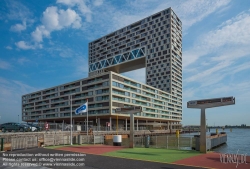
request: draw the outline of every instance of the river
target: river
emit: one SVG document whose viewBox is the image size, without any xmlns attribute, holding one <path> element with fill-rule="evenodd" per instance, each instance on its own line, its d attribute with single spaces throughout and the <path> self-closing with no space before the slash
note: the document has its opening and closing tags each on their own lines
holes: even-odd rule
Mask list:
<svg viewBox="0 0 250 169">
<path fill-rule="evenodd" d="M 228 129 L 218 129 L 218 132 L 226 132 L 227 136 L 227 143 L 219 147 L 212 150 L 213 151 L 222 153 L 237 154 L 238 151 L 238 154 L 247 154 L 247 156 L 250 156 L 250 129 L 245 129 L 233 128 L 231 133 L 230 129 L 226 128 Z M 187 134 L 182 134 L 180 135 L 186 136 L 190 136 L 199 134 L 197 133 L 185 133 Z M 216 129 L 210 129 L 210 132 L 207 132 L 207 135 L 210 135 L 210 133 L 215 133 L 216 131 Z"/>
</svg>

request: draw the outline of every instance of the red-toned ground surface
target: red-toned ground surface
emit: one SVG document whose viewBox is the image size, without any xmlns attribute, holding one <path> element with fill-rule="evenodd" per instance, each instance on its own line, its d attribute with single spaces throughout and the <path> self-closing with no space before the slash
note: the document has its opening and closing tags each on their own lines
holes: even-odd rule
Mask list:
<svg viewBox="0 0 250 169">
<path fill-rule="evenodd" d="M 237 163 L 229 163 L 225 157 L 225 163 L 220 162 L 220 153 L 210 152 L 212 153 L 203 154 L 181 160 L 176 161 L 172 164 L 178 164 L 190 166 L 197 166 L 210 168 L 223 169 L 250 169 L 250 156 L 246 156 L 246 163 L 248 164 L 242 163 L 241 164 L 241 159 L 239 155 L 238 158 L 238 165 L 237 167 Z M 94 145 L 92 146 L 77 146 L 56 148 L 57 150 L 61 150 L 66 151 L 83 153 L 100 155 L 104 153 L 124 149 L 125 147 L 116 146 L 100 145 Z"/>
<path fill-rule="evenodd" d="M 77 146 L 67 147 L 55 148 L 58 150 L 68 151 L 73 152 L 77 152 L 89 154 L 94 154 L 98 155 L 108 152 L 120 150 L 125 148 L 124 147 L 118 146 L 99 145 L 94 145 L 92 146 Z"/>
<path fill-rule="evenodd" d="M 238 162 L 239 162 L 238 167 L 237 164 L 238 163 L 229 163 L 227 160 L 227 158 L 225 158 L 225 163 L 222 163 L 220 160 L 220 153 L 207 153 L 209 154 L 204 154 L 188 158 L 174 162 L 176 164 L 190 165 L 195 166 L 199 166 L 213 168 L 222 169 L 250 169 L 250 156 L 247 156 L 246 159 L 246 165 L 244 159 L 243 160 L 244 163 L 241 164 L 241 158 L 239 154 L 238 159 L 239 159 Z M 237 166 L 237 168 L 235 167 Z"/>
</svg>

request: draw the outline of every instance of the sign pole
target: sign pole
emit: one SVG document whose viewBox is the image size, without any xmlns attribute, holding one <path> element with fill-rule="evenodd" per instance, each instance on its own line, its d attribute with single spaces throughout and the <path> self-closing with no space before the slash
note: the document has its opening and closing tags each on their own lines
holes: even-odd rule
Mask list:
<svg viewBox="0 0 250 169">
<path fill-rule="evenodd" d="M 72 95 L 70 95 L 70 103 L 71 107 L 70 118 L 70 127 L 71 125 L 70 130 L 70 145 L 72 145 Z"/>
<path fill-rule="evenodd" d="M 117 123 L 116 132 L 118 136 L 118 114 L 117 116 Z"/>
<path fill-rule="evenodd" d="M 201 117 L 200 130 L 201 128 L 200 135 L 200 152 L 203 153 L 207 153 L 206 138 L 206 121 L 205 108 L 201 108 Z"/>
<path fill-rule="evenodd" d="M 132 113 L 130 113 L 130 139 L 129 148 L 134 148 L 134 114 Z"/>
<path fill-rule="evenodd" d="M 142 107 L 140 106 L 132 106 L 134 107 L 120 108 L 116 108 L 115 112 L 116 110 L 116 114 L 117 112 L 130 114 L 130 135 L 129 148 L 134 148 L 134 114 L 140 112 L 141 114 L 142 110 Z M 118 116 L 117 118 L 117 123 L 118 121 Z"/>
<path fill-rule="evenodd" d="M 87 111 L 87 143 L 89 143 L 88 132 L 88 108 Z M 88 103 L 88 98 L 87 100 L 87 105 Z"/>
</svg>

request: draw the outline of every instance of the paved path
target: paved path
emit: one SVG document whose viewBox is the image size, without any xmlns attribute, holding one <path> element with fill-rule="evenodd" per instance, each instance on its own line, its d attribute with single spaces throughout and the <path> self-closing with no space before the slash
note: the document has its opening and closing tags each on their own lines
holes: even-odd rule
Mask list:
<svg viewBox="0 0 250 169">
<path fill-rule="evenodd" d="M 207 167 L 211 168 L 224 169 L 250 169 L 250 156 L 246 156 L 246 162 L 244 156 L 241 160 L 241 156 L 239 154 L 238 159 L 238 166 L 237 163 L 236 159 L 234 164 L 233 162 L 229 160 L 229 162 L 227 157 L 225 157 L 225 161 L 221 162 L 220 157 L 220 153 L 216 153 L 212 152 L 210 153 L 204 154 L 192 157 L 187 158 L 182 160 L 176 161 L 175 164 L 192 165 Z"/>
<path fill-rule="evenodd" d="M 74 169 L 189 169 L 202 168 L 200 167 L 195 167 L 187 166 L 172 164 L 153 162 L 134 160 L 120 158 L 103 156 L 90 154 L 86 154 L 84 164 L 85 162 L 85 166 L 79 167 L 69 167 L 53 166 L 45 168 L 45 167 L 14 167 L 11 169 L 19 169 L 24 168 L 33 169 L 46 169 L 50 168 L 57 169 L 65 168 Z M 29 153 L 29 155 L 34 155 L 40 153 L 45 155 L 48 154 L 54 154 L 56 153 L 65 155 L 66 154 L 79 154 L 77 153 L 64 151 L 51 149 L 41 148 L 35 148 L 37 149 L 22 150 L 10 152 L 4 152 L 7 154 L 22 154 Z M 4 166 L 0 167 L 2 169 L 6 169 L 9 167 Z M 3 156 L 2 152 L 1 154 L 1 158 Z M 51 164 L 55 164 L 52 161 Z"/>
<path fill-rule="evenodd" d="M 124 149 L 126 147 L 117 146 L 101 145 L 89 145 L 87 146 L 70 146 L 58 148 L 55 149 L 57 150 L 61 150 L 73 152 L 77 152 L 81 153 L 92 154 L 100 155 L 104 153 L 120 150 Z"/>
</svg>

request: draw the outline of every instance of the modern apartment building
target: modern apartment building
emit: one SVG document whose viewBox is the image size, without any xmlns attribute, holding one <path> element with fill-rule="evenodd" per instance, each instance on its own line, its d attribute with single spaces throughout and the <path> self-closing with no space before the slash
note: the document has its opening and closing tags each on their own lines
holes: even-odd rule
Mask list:
<svg viewBox="0 0 250 169">
<path fill-rule="evenodd" d="M 89 77 L 76 81 L 28 94 L 22 96 L 22 119 L 27 122 L 36 121 L 63 122 L 69 123 L 70 119 L 71 105 L 73 112 L 73 118 L 75 123 L 81 123 L 86 121 L 86 115 L 75 115 L 74 110 L 84 103 L 88 100 L 88 110 L 89 120 L 96 126 L 114 126 L 117 116 L 119 120 L 119 127 L 127 127 L 129 120 L 129 116 L 125 114 L 115 114 L 115 108 L 119 107 L 142 106 L 143 112 L 135 114 L 135 125 L 142 127 L 155 127 L 160 126 L 167 129 L 174 129 L 180 127 L 180 123 L 182 119 L 182 57 L 181 46 L 182 40 L 181 29 L 181 22 L 171 8 L 164 10 L 98 39 L 89 43 Z M 120 75 L 120 73 L 138 69 L 146 67 L 146 84 L 141 83 L 127 77 Z"/>
<path fill-rule="evenodd" d="M 117 73 L 121 73 L 141 68 L 146 68 L 146 84 L 170 93 L 181 99 L 182 97 L 182 25 L 180 20 L 170 7 L 167 9 L 162 11 L 141 20 L 89 43 L 89 75 L 97 74 L 106 71 L 112 71 Z"/>
</svg>

